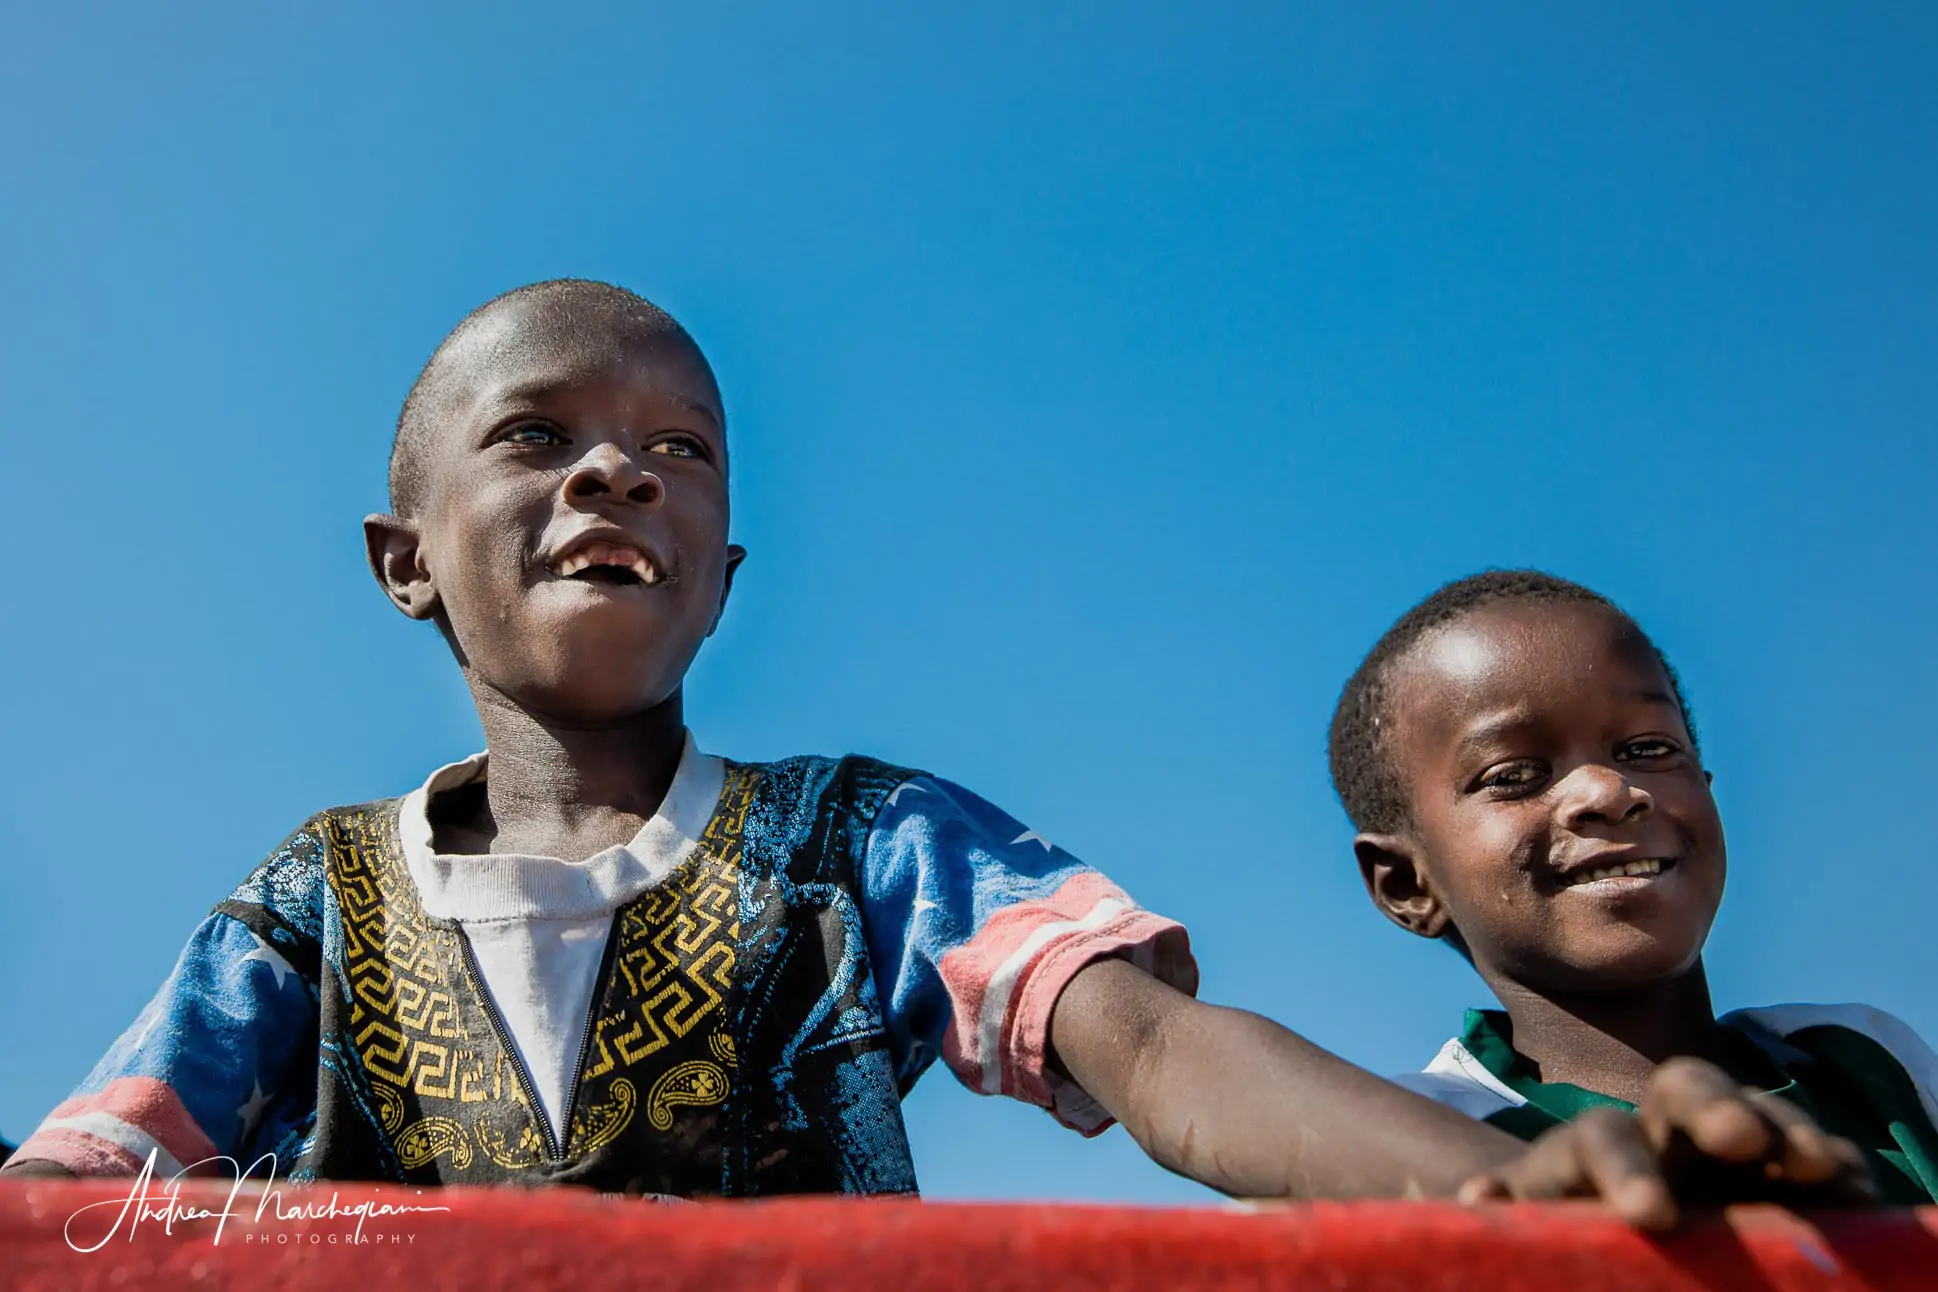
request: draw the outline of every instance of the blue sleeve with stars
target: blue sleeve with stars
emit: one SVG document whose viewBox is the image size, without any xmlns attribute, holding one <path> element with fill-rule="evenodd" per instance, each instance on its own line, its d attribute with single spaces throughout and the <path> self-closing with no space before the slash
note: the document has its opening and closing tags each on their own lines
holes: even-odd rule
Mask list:
<svg viewBox="0 0 1938 1292">
<path fill-rule="evenodd" d="M 81 1175 L 137 1174 L 152 1156 L 156 1176 L 234 1173 L 217 1157 L 233 1157 L 244 1170 L 261 1154 L 286 1146 L 306 1132 L 314 1119 L 318 1006 L 312 915 L 320 932 L 320 909 L 310 885 L 296 882 L 305 850 L 299 833 L 197 927 L 160 990 L 67 1101 L 58 1106 L 15 1152 L 13 1161 L 48 1161 Z"/>
<path fill-rule="evenodd" d="M 1050 1064 L 1049 1021 L 1061 989 L 1085 966 L 1102 957 L 1122 957 L 1186 991 L 1195 991 L 1197 973 L 1182 926 L 1142 909 L 1106 877 L 987 801 L 946 780 L 919 775 L 890 794 L 866 841 L 861 870 L 864 924 L 898 1082 L 905 1091 L 938 1055 L 964 1084 L 983 1094 L 1007 1094 L 1044 1107 L 1072 1128 L 1093 1134 L 1110 1124 L 1108 1115 Z"/>
</svg>

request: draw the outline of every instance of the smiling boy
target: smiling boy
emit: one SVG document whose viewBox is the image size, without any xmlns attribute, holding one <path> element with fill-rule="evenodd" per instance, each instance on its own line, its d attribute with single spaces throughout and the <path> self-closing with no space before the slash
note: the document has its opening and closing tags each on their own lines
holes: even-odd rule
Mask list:
<svg viewBox="0 0 1938 1292">
<path fill-rule="evenodd" d="M 1756 1105 L 1776 1130 L 1809 1140 L 1804 1115 L 1861 1149 L 1887 1201 L 1926 1202 L 1938 1194 L 1938 1059 L 1902 1022 L 1864 1006 L 1784 1006 L 1715 1017 L 1700 955 L 1724 890 L 1725 838 L 1676 673 L 1633 619 L 1583 587 L 1532 571 L 1493 571 L 1445 586 L 1410 611 L 1374 647 L 1345 688 L 1331 730 L 1334 783 L 1359 832 L 1354 845 L 1368 891 L 1381 911 L 1410 933 L 1448 940 L 1468 958 L 1504 1009 L 1469 1012 L 1466 1027 L 1409 1086 L 1528 1139 L 1574 1119 L 1642 1105 L 1665 1064 L 1705 1059 L 1748 1087 L 1778 1095 Z"/>
</svg>

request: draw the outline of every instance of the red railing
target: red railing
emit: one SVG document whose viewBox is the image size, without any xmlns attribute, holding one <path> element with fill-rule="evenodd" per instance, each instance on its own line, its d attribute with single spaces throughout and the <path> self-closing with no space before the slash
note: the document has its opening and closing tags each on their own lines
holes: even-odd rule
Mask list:
<svg viewBox="0 0 1938 1292">
<path fill-rule="evenodd" d="M 1502 1207 L 1471 1211 L 1436 1204 L 1323 1204 L 1260 1211 L 817 1200 L 658 1206 L 567 1191 L 280 1188 L 269 1196 L 200 1184 L 172 1196 L 155 1185 L 137 1207 L 125 1185 L 21 1181 L 0 1184 L 0 1288 L 7 1292 L 89 1292 L 112 1289 L 278 1292 L 496 1292 L 499 1288 L 692 1292 L 889 1288 L 920 1292 L 965 1292 L 1277 1288 L 1377 1292 L 1630 1292 L 1646 1289 L 1742 1289 L 1746 1292 L 1878 1292 L 1938 1288 L 1938 1209 L 1801 1217 L 1772 1208 L 1744 1208 L 1698 1222 L 1663 1242 L 1636 1235 L 1588 1206 Z"/>
</svg>

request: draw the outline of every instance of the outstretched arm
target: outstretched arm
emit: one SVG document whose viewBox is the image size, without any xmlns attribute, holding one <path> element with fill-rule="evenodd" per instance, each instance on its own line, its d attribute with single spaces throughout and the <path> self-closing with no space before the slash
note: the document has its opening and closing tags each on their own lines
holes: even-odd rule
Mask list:
<svg viewBox="0 0 1938 1292">
<path fill-rule="evenodd" d="M 1156 1161 L 1230 1194 L 1263 1197 L 1448 1195 L 1470 1178 L 1517 1160 L 1523 1146 L 1510 1137 L 1365 1073 L 1259 1016 L 1200 1004 L 1190 996 L 1198 974 L 1183 928 L 1139 907 L 1117 886 L 994 806 L 950 782 L 918 775 L 888 795 L 858 857 L 868 941 L 898 1075 L 905 1087 L 937 1056 L 972 1090 L 1012 1095 L 1048 1109 L 1065 1125 L 1088 1135 L 1118 1118 Z"/>
<path fill-rule="evenodd" d="M 1499 1169 L 1526 1152 L 1524 1143 L 1359 1069 L 1259 1015 L 1198 1002 L 1122 960 L 1105 958 L 1085 967 L 1064 989 L 1051 1020 L 1051 1038 L 1060 1067 L 1119 1120 L 1154 1161 L 1230 1195 L 1248 1197 L 1451 1196 L 1473 1176 Z"/>
<path fill-rule="evenodd" d="M 1552 1129 L 1528 1145 L 1356 1068 L 1258 1015 L 1202 1004 L 1119 959 L 1093 962 L 1069 982 L 1050 1021 L 1056 1063 L 1125 1125 L 1154 1161 L 1224 1192 L 1248 1197 L 1459 1196 L 1463 1201 L 1598 1198 L 1631 1224 L 1654 1230 L 1674 1227 L 1684 1207 L 1768 1199 L 1799 1206 L 1875 1205 L 1877 1196 L 1862 1156 L 1851 1143 L 1823 1132 L 1799 1107 L 1737 1084 L 1722 1070 L 1694 1058 L 1672 1059 L 1652 1076 L 1637 1117 L 1606 1108 Z"/>
</svg>

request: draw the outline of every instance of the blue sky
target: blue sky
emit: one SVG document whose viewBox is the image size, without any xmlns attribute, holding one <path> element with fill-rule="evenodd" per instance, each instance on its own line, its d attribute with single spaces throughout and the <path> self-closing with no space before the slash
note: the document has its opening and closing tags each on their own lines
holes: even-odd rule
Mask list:
<svg viewBox="0 0 1938 1292">
<path fill-rule="evenodd" d="M 0 1129 L 16 1139 L 70 1088 L 156 986 L 194 922 L 311 810 L 402 792 L 479 741 L 466 698 L 435 634 L 391 611 L 363 568 L 358 521 L 381 506 L 389 427 L 418 364 L 471 305 L 514 284 L 561 274 L 615 279 L 671 308 L 712 354 L 733 419 L 737 535 L 754 553 L 687 693 L 705 747 L 742 758 L 860 749 L 966 782 L 1192 927 L 1209 998 L 1262 1011 L 1378 1070 L 1418 1066 L 1483 992 L 1455 955 L 1386 926 L 1363 896 L 1324 769 L 1323 730 L 1339 685 L 1385 624 L 1440 581 L 1491 565 L 1535 564 L 1592 584 L 1630 607 L 1678 662 L 1690 687 L 1732 843 L 1732 883 L 1709 959 L 1720 1005 L 1866 998 L 1937 1034 L 1923 877 L 1932 874 L 1934 482 L 1938 480 L 1938 10 L 1928 5 L 1636 4 L 1596 16 L 1531 5 L 1141 5 L 813 6 L 733 5 L 12 6 L 0 46 L 0 379 L 8 398 L 0 530 L 15 573 L 0 654 L 8 689 L 0 764 Z M 936 1071 L 906 1105 L 920 1172 L 931 1195 L 1193 1200 L 1207 1195 L 1145 1163 L 1121 1131 L 1085 1144 L 1032 1110 L 971 1096 Z"/>
</svg>

